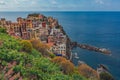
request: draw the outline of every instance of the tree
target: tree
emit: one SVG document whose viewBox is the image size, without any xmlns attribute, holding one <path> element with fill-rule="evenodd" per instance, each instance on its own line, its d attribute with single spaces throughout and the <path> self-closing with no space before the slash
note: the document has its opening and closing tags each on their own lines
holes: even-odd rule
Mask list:
<svg viewBox="0 0 120 80">
<path fill-rule="evenodd" d="M 32 46 L 31 42 L 28 40 L 22 40 L 21 43 L 23 47 L 23 50 L 27 52 L 31 52 L 33 47 Z"/>
<path fill-rule="evenodd" d="M 78 66 L 78 69 L 79 73 L 87 78 L 89 78 L 93 80 L 99 80 L 99 78 L 97 72 L 93 69 L 87 65 L 86 64 L 82 64 Z"/>
<path fill-rule="evenodd" d="M 67 60 L 66 59 L 62 57 L 56 57 L 52 59 L 52 62 L 56 63 L 60 65 L 62 61 L 63 62 Z"/>
<path fill-rule="evenodd" d="M 72 74 L 74 71 L 74 67 L 73 63 L 72 63 L 68 60 L 64 61 L 62 61 L 60 66 L 61 66 L 63 73 L 68 74 Z"/>
<path fill-rule="evenodd" d="M 70 62 L 71 61 L 64 59 L 66 58 L 60 57 L 56 57 L 52 59 L 52 62 L 57 63 L 61 68 L 63 72 L 63 73 L 68 74 L 72 74 L 74 71 L 74 64 Z"/>
<path fill-rule="evenodd" d="M 44 56 L 50 56 L 49 52 L 48 51 L 49 47 L 45 44 L 41 42 L 42 41 L 35 39 L 31 39 L 33 40 L 30 40 L 32 44 L 33 48 L 34 48 L 40 52 L 42 52 L 40 53 Z"/>
<path fill-rule="evenodd" d="M 0 33 L 6 33 L 6 29 L 5 28 L 1 28 L 0 26 Z"/>
<path fill-rule="evenodd" d="M 101 74 L 100 72 L 100 80 L 114 80 L 113 76 L 110 74 L 106 72 L 102 72 Z"/>
</svg>

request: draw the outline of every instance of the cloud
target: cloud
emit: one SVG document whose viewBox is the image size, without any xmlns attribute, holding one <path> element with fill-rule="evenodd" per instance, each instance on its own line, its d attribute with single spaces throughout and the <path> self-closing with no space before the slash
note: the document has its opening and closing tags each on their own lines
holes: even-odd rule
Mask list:
<svg viewBox="0 0 120 80">
<path fill-rule="evenodd" d="M 0 1 L 0 5 L 5 5 L 6 3 L 4 1 Z"/>
<path fill-rule="evenodd" d="M 51 4 L 57 4 L 57 1 L 55 0 L 51 0 Z"/>
<path fill-rule="evenodd" d="M 69 1 L 65 0 L 0 0 L 0 11 L 8 11 L 6 10 L 13 11 L 38 11 L 42 10 L 45 11 L 51 11 L 49 10 L 54 11 L 56 10 L 59 11 L 57 10 L 70 11 L 68 10 L 73 11 L 77 10 L 80 11 L 95 10 L 99 11 L 97 10 L 119 10 L 120 12 L 120 1 L 118 0 L 113 0 L 115 1 L 111 0 L 67 0 Z"/>
<path fill-rule="evenodd" d="M 104 4 L 104 1 L 102 0 L 96 0 L 94 1 L 98 4 L 102 4 L 100 5 Z"/>
</svg>

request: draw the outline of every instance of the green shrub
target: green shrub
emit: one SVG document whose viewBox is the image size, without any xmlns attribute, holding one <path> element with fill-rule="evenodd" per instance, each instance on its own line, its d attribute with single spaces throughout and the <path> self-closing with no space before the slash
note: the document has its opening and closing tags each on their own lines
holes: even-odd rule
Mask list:
<svg viewBox="0 0 120 80">
<path fill-rule="evenodd" d="M 51 60 L 53 61 L 51 62 L 58 63 L 56 64 L 61 65 L 62 62 L 66 61 L 66 58 L 63 57 L 59 57 L 57 56 Z"/>
<path fill-rule="evenodd" d="M 2 39 L 1 41 L 0 39 L 0 46 L 3 42 Z"/>
<path fill-rule="evenodd" d="M 55 54 L 51 53 L 50 52 L 50 57 L 53 58 L 55 57 Z"/>
<path fill-rule="evenodd" d="M 91 79 L 93 80 L 99 80 L 99 77 L 96 71 L 97 70 L 95 70 L 88 65 L 86 64 L 82 64 L 78 66 L 78 70 L 81 75 L 89 79 L 93 78 Z"/>
<path fill-rule="evenodd" d="M 49 52 L 48 51 L 49 47 L 45 44 L 41 42 L 41 41 L 36 39 L 32 39 L 31 41 L 33 48 L 34 48 L 40 52 L 42 52 L 40 53 L 44 56 L 50 56 Z"/>
<path fill-rule="evenodd" d="M 5 66 L 7 65 L 7 62 L 6 61 L 2 61 L 2 65 Z"/>
<path fill-rule="evenodd" d="M 112 76 L 112 75 L 106 72 L 102 72 L 101 74 L 100 72 L 100 80 L 115 80 Z"/>
<path fill-rule="evenodd" d="M 61 74 L 57 74 L 53 76 L 52 76 L 50 80 L 72 80 L 70 76 Z"/>
<path fill-rule="evenodd" d="M 82 76 L 79 74 L 74 73 L 72 76 L 72 80 L 88 80 L 86 79 Z"/>
<path fill-rule="evenodd" d="M 6 29 L 4 28 L 0 28 L 0 33 L 6 33 Z"/>
<path fill-rule="evenodd" d="M 21 71 L 21 67 L 18 65 L 19 66 L 16 66 L 12 69 L 17 73 Z"/>
<path fill-rule="evenodd" d="M 27 52 L 31 52 L 33 48 L 31 42 L 28 40 L 22 40 L 21 43 L 23 47 L 23 50 Z"/>
<path fill-rule="evenodd" d="M 72 74 L 74 71 L 74 64 L 72 63 L 68 60 L 65 59 L 67 58 L 60 57 L 56 57 L 52 59 L 52 62 L 57 63 L 61 68 L 63 72 L 63 73 L 68 74 Z"/>
<path fill-rule="evenodd" d="M 40 52 L 39 52 L 35 49 L 34 48 L 31 52 L 31 56 L 32 55 L 35 57 L 41 57 L 42 56 Z"/>
<path fill-rule="evenodd" d="M 70 60 L 65 60 L 67 61 L 61 62 L 61 65 L 60 65 L 62 69 L 63 73 L 68 74 L 72 74 L 74 71 L 74 64 L 69 61 Z"/>
</svg>

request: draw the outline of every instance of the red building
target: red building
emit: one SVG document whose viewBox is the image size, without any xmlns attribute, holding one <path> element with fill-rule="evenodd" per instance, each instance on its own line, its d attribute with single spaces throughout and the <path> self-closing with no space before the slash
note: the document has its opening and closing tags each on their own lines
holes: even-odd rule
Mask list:
<svg viewBox="0 0 120 80">
<path fill-rule="evenodd" d="M 42 27 L 46 28 L 46 22 L 42 22 Z"/>
</svg>

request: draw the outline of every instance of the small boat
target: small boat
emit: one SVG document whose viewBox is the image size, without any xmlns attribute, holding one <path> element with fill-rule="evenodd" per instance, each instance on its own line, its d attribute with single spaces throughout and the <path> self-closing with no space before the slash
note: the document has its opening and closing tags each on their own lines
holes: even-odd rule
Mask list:
<svg viewBox="0 0 120 80">
<path fill-rule="evenodd" d="M 85 64 L 85 62 L 80 60 L 78 61 L 78 65 Z"/>
<path fill-rule="evenodd" d="M 76 53 L 74 53 L 74 58 L 79 59 L 78 54 Z"/>
</svg>

